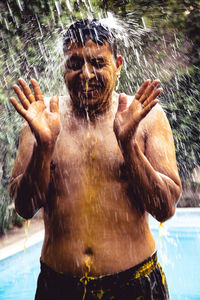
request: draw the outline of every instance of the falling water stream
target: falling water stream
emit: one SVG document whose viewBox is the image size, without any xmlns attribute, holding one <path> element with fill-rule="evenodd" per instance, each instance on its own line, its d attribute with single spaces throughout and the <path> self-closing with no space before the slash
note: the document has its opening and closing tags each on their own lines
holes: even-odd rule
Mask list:
<svg viewBox="0 0 200 300">
<path fill-rule="evenodd" d="M 144 16 L 140 25 L 137 20 L 135 12 L 130 12 L 123 18 L 110 12 L 106 12 L 101 10 L 97 11 L 90 0 L 81 1 L 84 5 L 84 9 L 79 11 L 80 17 L 89 17 L 96 16 L 105 24 L 111 28 L 117 37 L 119 53 L 123 56 L 124 63 L 120 81 L 117 87 L 117 92 L 125 91 L 128 94 L 133 95 L 144 80 L 149 78 L 152 79 L 159 78 L 164 91 L 161 101 L 162 105 L 170 115 L 172 121 L 179 126 L 178 121 L 178 108 L 174 100 L 177 93 L 182 89 L 183 81 L 180 81 L 181 72 L 187 74 L 189 79 L 189 58 L 186 51 L 183 53 L 180 49 L 180 40 L 176 33 L 160 36 L 156 36 L 156 31 L 148 25 L 148 21 Z M 34 14 L 35 27 L 31 27 L 31 19 L 26 21 L 30 26 L 30 31 L 27 35 L 27 40 L 25 37 L 15 36 L 16 43 L 25 42 L 28 48 L 29 43 L 35 46 L 35 51 L 34 60 L 23 46 L 21 53 L 16 53 L 9 44 L 3 31 L 1 33 L 1 43 L 2 47 L 8 46 L 8 56 L 4 52 L 0 52 L 1 60 L 1 75 L 0 73 L 1 83 L 0 90 L 4 91 L 4 97 L 12 96 L 11 87 L 15 83 L 20 75 L 28 82 L 32 76 L 37 79 L 44 93 L 47 97 L 57 94 L 64 95 L 67 93 L 64 83 L 62 69 L 62 35 L 68 25 L 73 21 L 74 1 L 66 0 L 64 7 L 60 1 L 55 1 L 55 5 L 51 12 L 52 20 L 60 19 L 58 23 L 45 25 L 40 23 L 40 15 Z M 4 129 L 1 135 L 8 143 L 8 147 L 1 146 L 2 154 L 1 159 L 6 158 L 6 168 L 9 169 L 13 163 L 17 144 L 16 137 L 19 133 L 21 120 L 19 116 L 14 112 L 7 100 L 4 101 L 5 109 L 1 109 L 0 122 L 0 127 Z M 16 32 L 20 25 L 16 16 L 15 16 L 9 1 L 7 1 L 7 15 L 0 14 L 0 22 L 4 24 L 8 32 L 12 25 L 10 20 L 11 18 L 16 27 Z M 179 135 L 175 136 L 176 147 L 179 147 L 185 151 L 182 159 L 179 155 L 179 164 L 183 165 L 182 170 L 186 169 L 183 159 L 187 157 L 187 149 L 182 143 Z M 195 112 L 191 102 L 185 105 L 185 111 L 189 115 Z M 68 20 L 63 23 L 63 17 L 65 11 L 72 12 Z M 147 38 L 151 38 L 154 42 L 148 44 L 154 49 L 144 48 Z M 17 4 L 22 14 L 23 12 L 23 0 L 16 0 Z M 186 40 L 184 45 L 189 50 L 191 46 L 190 40 Z M 195 154 L 193 150 L 194 161 L 194 165 L 197 165 Z M 28 222 L 25 233 L 28 239 Z M 187 90 L 187 95 L 193 95 L 192 92 Z M 197 124 L 190 124 L 195 130 Z M 5 156 L 8 151 L 11 153 L 9 157 Z M 86 261 L 88 269 L 90 268 L 88 261 Z M 7 170 L 6 176 L 9 177 L 9 171 Z M 1 175 L 6 169 L 2 168 Z M 6 130 L 11 126 L 12 130 Z M 177 133 L 175 125 L 174 132 Z M 186 132 L 179 132 L 184 135 Z M 80 1 L 75 1 L 78 5 Z M 158 240 L 162 239 L 162 235 Z"/>
</svg>

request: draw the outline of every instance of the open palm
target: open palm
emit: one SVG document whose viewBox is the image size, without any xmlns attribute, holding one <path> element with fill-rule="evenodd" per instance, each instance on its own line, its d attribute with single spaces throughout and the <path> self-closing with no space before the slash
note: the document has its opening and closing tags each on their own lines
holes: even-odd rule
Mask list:
<svg viewBox="0 0 200 300">
<path fill-rule="evenodd" d="M 136 94 L 132 102 L 128 108 L 127 105 L 127 97 L 124 93 L 119 95 L 119 100 L 118 109 L 115 117 L 114 124 L 114 130 L 117 139 L 120 145 L 127 143 L 134 135 L 140 122 L 151 110 L 158 102 L 156 98 L 162 91 L 161 87 L 158 89 L 156 88 L 160 80 L 156 80 L 151 83 L 150 84 L 150 80 L 146 80 L 142 85 Z"/>
<path fill-rule="evenodd" d="M 28 85 L 23 79 L 19 79 L 20 87 L 14 84 L 13 88 L 19 99 L 20 103 L 13 97 L 9 98 L 11 102 L 20 115 L 27 121 L 32 131 L 36 138 L 38 145 L 42 146 L 46 151 L 50 150 L 50 151 L 54 148 L 55 142 L 59 133 L 60 129 L 60 120 L 58 106 L 58 97 L 51 98 L 50 103 L 50 110 L 47 110 L 42 93 L 38 84 L 35 79 L 31 79 L 31 83 L 34 91 L 34 96 Z"/>
</svg>

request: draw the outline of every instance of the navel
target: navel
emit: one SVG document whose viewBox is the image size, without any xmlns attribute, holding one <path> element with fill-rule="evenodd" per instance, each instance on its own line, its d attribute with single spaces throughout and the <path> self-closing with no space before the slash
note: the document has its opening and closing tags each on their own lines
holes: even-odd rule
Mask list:
<svg viewBox="0 0 200 300">
<path fill-rule="evenodd" d="M 94 254 L 92 248 L 91 247 L 87 247 L 85 251 L 85 254 L 89 256 L 93 255 Z"/>
</svg>

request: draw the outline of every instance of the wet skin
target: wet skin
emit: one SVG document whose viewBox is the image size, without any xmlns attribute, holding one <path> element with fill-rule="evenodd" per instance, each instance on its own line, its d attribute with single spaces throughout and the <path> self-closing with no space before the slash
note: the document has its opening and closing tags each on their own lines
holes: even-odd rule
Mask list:
<svg viewBox="0 0 200 300">
<path fill-rule="evenodd" d="M 81 47 L 73 42 L 69 45 L 65 58 L 64 63 L 65 68 L 64 73 L 65 82 L 74 106 L 76 110 L 80 113 L 86 109 L 89 113 L 90 117 L 94 114 L 101 114 L 109 110 L 111 103 L 110 98 L 111 100 L 118 72 L 122 63 L 122 59 L 120 56 L 114 61 L 112 53 L 108 49 L 108 44 L 100 46 L 89 40 L 85 43 L 85 47 Z"/>
<path fill-rule="evenodd" d="M 10 183 L 10 193 L 14 200 L 18 213 L 25 218 L 31 218 L 40 207 L 44 208 L 45 236 L 41 260 L 56 271 L 82 275 L 87 271 L 87 263 L 90 265 L 90 276 L 115 273 L 132 267 L 150 256 L 155 250 L 155 244 L 148 225 L 148 213 L 152 214 L 161 222 L 174 215 L 175 205 L 181 193 L 181 184 L 177 169 L 172 133 L 165 115 L 156 98 L 162 90 L 157 88 L 159 81 L 146 80 L 134 97 L 128 97 L 124 94 L 117 95 L 113 92 L 117 76 L 120 71 L 122 60 L 121 56 L 115 60 L 107 44 L 100 46 L 88 40 L 84 48 L 72 43 L 65 55 L 65 81 L 71 97 L 52 97 L 48 110 L 37 82 L 32 79 L 33 94 L 23 79 L 19 79 L 20 88 L 15 84 L 14 89 L 21 103 L 12 98 L 10 100 L 16 109 L 30 125 L 24 127 L 21 133 L 18 152 Z"/>
</svg>

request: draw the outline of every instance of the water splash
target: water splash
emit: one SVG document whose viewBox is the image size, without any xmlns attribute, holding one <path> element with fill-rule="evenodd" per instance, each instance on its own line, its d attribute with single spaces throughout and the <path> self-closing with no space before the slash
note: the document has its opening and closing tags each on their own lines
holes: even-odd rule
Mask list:
<svg viewBox="0 0 200 300">
<path fill-rule="evenodd" d="M 199 143 L 200 131 L 198 123 L 199 101 L 199 86 L 191 81 L 190 59 L 188 55 L 192 46 L 191 41 L 186 38 L 183 42 L 177 32 L 159 34 L 154 26 L 150 26 L 148 21 L 144 15 L 139 24 L 136 11 L 129 11 L 123 18 L 112 13 L 96 9 L 95 5 L 90 0 L 80 1 L 75 1 L 66 0 L 60 5 L 61 1 L 54 1 L 53 5 L 49 7 L 51 20 L 44 24 L 40 15 L 35 12 L 32 17 L 24 19 L 29 28 L 25 36 L 19 34 L 21 26 L 19 17 L 14 15 L 11 2 L 6 1 L 7 13 L 0 13 L 0 21 L 6 30 L 1 32 L 0 41 L 2 49 L 0 66 L 1 70 L 0 92 L 2 91 L 2 102 L 7 103 L 1 113 L 0 124 L 4 134 L 1 140 L 10 142 L 14 138 L 16 145 L 16 126 L 21 122 L 5 99 L 12 95 L 11 87 L 21 75 L 27 81 L 34 76 L 39 82 L 43 91 L 46 96 L 66 94 L 62 72 L 62 33 L 75 18 L 75 11 L 83 18 L 88 17 L 97 17 L 114 31 L 119 43 L 119 53 L 124 57 L 124 64 L 121 74 L 119 92 L 124 92 L 134 95 L 142 81 L 148 78 L 153 79 L 160 78 L 164 88 L 164 93 L 160 98 L 167 113 L 175 134 L 175 139 L 178 156 L 179 167 L 183 175 L 188 173 L 199 163 Z M 24 11 L 23 1 L 17 0 L 20 13 Z M 12 41 L 8 39 L 8 34 L 12 29 L 16 33 Z M 2 151 L 2 157 L 11 150 L 6 146 Z M 186 112 L 187 116 L 184 120 L 181 114 L 182 110 Z M 195 70 L 198 80 L 200 71 L 197 66 Z M 16 151 L 12 150 L 12 159 Z M 65 14 L 69 16 L 64 19 Z M 16 50 L 21 47 L 20 51 Z"/>
<path fill-rule="evenodd" d="M 25 225 L 25 235 L 24 248 L 24 252 L 26 250 L 26 246 L 29 236 L 29 232 L 30 220 L 26 220 Z"/>
</svg>

